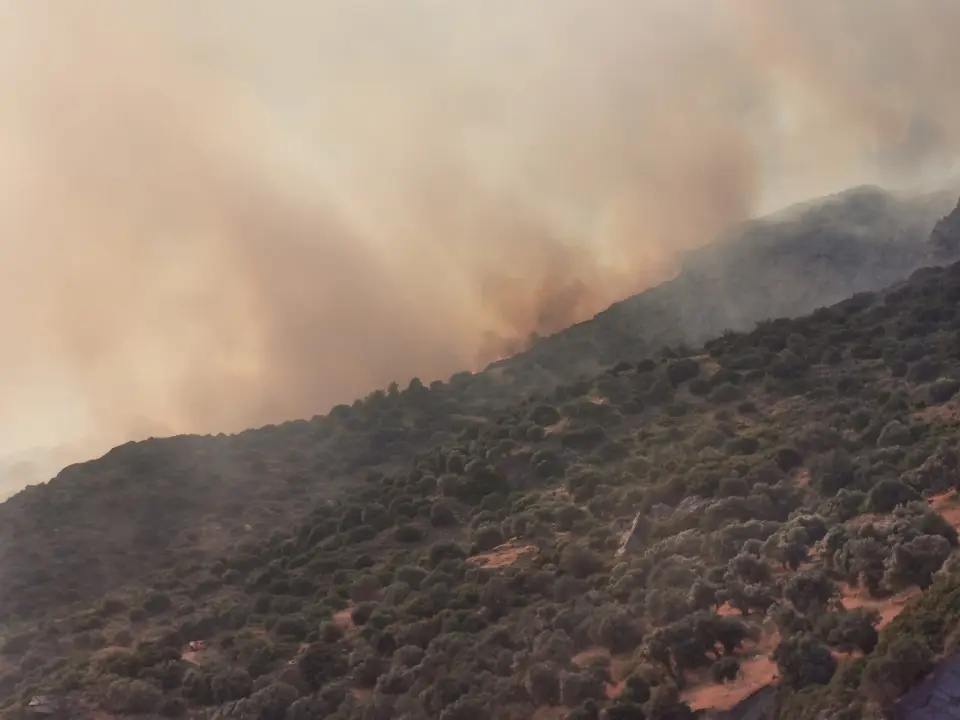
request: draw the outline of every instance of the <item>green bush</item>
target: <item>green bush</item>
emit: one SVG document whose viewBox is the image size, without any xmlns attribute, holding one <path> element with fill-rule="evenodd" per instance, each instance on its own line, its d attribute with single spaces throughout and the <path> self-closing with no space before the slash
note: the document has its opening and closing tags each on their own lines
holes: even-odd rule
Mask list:
<svg viewBox="0 0 960 720">
<path fill-rule="evenodd" d="M 159 705 L 163 697 L 162 693 L 156 686 L 142 680 L 121 678 L 114 681 L 108 686 L 106 693 L 106 703 L 109 708 L 118 713 L 139 714 L 145 714 L 153 712 Z"/>
</svg>

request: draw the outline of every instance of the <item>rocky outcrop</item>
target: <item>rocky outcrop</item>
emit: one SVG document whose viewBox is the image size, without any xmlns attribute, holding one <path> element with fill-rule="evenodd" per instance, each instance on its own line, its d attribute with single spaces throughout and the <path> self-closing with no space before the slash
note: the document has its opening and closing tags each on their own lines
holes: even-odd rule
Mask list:
<svg viewBox="0 0 960 720">
<path fill-rule="evenodd" d="M 931 264 L 944 264 L 952 262 L 960 258 L 960 202 L 957 207 L 949 214 L 936 224 L 931 234 L 928 251 L 928 259 Z"/>
<path fill-rule="evenodd" d="M 643 512 L 639 512 L 634 518 L 629 529 L 623 535 L 621 541 L 620 546 L 616 552 L 616 557 L 620 557 L 628 553 L 634 553 L 645 550 L 646 544 L 646 540 L 649 529 L 649 521 Z"/>
</svg>

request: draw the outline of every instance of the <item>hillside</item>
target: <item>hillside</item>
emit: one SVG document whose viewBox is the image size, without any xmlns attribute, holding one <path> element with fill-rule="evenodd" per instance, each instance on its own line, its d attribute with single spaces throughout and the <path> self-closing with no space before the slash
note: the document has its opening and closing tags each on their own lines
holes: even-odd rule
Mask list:
<svg viewBox="0 0 960 720">
<path fill-rule="evenodd" d="M 759 320 L 805 314 L 860 292 L 877 290 L 901 279 L 921 265 L 943 264 L 958 258 L 957 248 L 947 246 L 934 253 L 928 240 L 936 222 L 952 209 L 956 195 L 953 191 L 901 197 L 874 187 L 861 187 L 784 210 L 771 217 L 753 221 L 725 241 L 689 253 L 677 278 L 616 304 L 589 321 L 558 333 L 511 362 L 517 368 L 539 367 L 565 377 L 578 372 L 594 372 L 628 358 L 644 358 L 666 345 L 698 345 L 726 330 L 750 330 Z"/>
<path fill-rule="evenodd" d="M 501 717 L 594 717 L 604 704 L 608 718 L 689 717 L 687 706 L 706 707 L 715 680 L 780 676 L 783 703 L 807 712 L 814 703 L 842 702 L 859 711 L 891 700 L 874 690 L 896 662 L 890 640 L 877 641 L 875 609 L 924 589 L 958 543 L 952 515 L 960 420 L 960 265 L 922 270 L 886 291 L 863 293 L 805 317 L 764 322 L 748 333 L 727 332 L 696 350 L 675 347 L 530 396 L 530 354 L 445 383 L 388 390 L 329 415 L 232 436 L 171 438 L 121 446 L 96 462 L 70 467 L 51 483 L 22 492 L 0 507 L 3 634 L 0 688 L 10 714 L 37 692 L 65 698 L 75 718 L 96 707 L 115 715 L 154 712 L 176 717 L 220 706 L 219 718 L 487 718 L 492 705 Z M 868 655 L 835 693 L 811 693 L 858 655 Z M 949 629 L 942 627 L 911 656 L 930 664 Z M 620 533 L 635 519 L 632 540 L 619 558 Z M 736 680 L 724 695 L 730 703 L 746 694 Z"/>
<path fill-rule="evenodd" d="M 728 328 L 745 329 L 770 314 L 797 315 L 860 290 L 878 288 L 904 276 L 920 260 L 933 224 L 953 203 L 946 194 L 900 198 L 874 188 L 861 188 L 783 212 L 780 217 L 754 222 L 726 243 L 693 254 L 676 280 L 620 303 L 592 320 L 540 341 L 536 346 L 477 375 L 465 373 L 426 389 L 415 384 L 391 402 L 385 393 L 374 393 L 359 417 L 340 409 L 330 415 L 225 437 L 182 437 L 127 444 L 90 463 L 69 467 L 47 485 L 29 489 L 0 506 L 0 613 L 27 617 L 78 600 L 89 600 L 148 571 L 169 566 L 185 547 L 198 557 L 210 557 L 247 532 L 261 535 L 299 520 L 312 504 L 373 474 L 396 471 L 419 452 L 455 435 L 477 418 L 488 418 L 523 397 L 548 392 L 624 360 L 640 360 L 666 345 L 696 344 Z"/>
</svg>

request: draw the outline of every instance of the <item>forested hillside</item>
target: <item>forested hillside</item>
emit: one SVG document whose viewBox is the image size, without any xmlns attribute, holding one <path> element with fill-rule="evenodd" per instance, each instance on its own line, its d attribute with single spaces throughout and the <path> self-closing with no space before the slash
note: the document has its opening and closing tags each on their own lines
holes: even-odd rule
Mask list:
<svg viewBox="0 0 960 720">
<path fill-rule="evenodd" d="M 748 332 L 727 332 L 699 346 L 630 351 L 586 378 L 577 362 L 546 369 L 537 358 L 550 339 L 515 360 L 441 383 L 391 388 L 321 417 L 226 437 L 182 437 L 124 445 L 96 462 L 71 467 L 48 485 L 28 489 L 1 507 L 4 618 L 0 690 L 10 717 L 38 693 L 68 705 L 72 717 L 136 714 L 276 720 L 313 718 L 685 718 L 700 710 L 731 707 L 759 686 L 775 682 L 779 717 L 809 718 L 826 706 L 858 718 L 882 712 L 953 644 L 957 613 L 944 611 L 956 591 L 960 407 L 960 269 L 959 265 L 923 269 L 883 291 L 863 293 L 798 318 L 764 321 Z M 611 344 L 599 329 L 593 341 L 566 346 L 586 358 Z M 809 239 L 778 246 L 788 256 Z M 928 249 L 916 241 L 914 259 Z"/>
</svg>

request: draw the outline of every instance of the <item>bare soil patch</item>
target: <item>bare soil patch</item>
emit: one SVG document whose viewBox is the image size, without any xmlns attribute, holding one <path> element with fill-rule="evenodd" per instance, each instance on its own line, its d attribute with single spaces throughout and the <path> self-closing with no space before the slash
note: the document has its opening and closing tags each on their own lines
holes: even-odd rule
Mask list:
<svg viewBox="0 0 960 720">
<path fill-rule="evenodd" d="M 569 709 L 561 706 L 553 707 L 544 707 L 546 706 L 537 708 L 532 716 L 532 720 L 563 720 L 563 719 L 569 711 Z"/>
<path fill-rule="evenodd" d="M 870 597 L 865 588 L 852 588 L 848 585 L 842 583 L 841 588 L 843 606 L 849 610 L 860 608 L 877 611 L 881 617 L 877 627 L 881 629 L 897 617 L 907 603 L 920 594 L 919 588 L 913 588 L 889 597 L 880 599 Z"/>
<path fill-rule="evenodd" d="M 632 665 L 630 658 L 626 656 L 621 657 L 613 655 L 606 648 L 598 647 L 593 647 L 580 652 L 573 657 L 571 661 L 577 667 L 584 668 L 595 664 L 604 662 L 607 664 L 610 676 L 613 682 L 606 685 L 606 694 L 608 698 L 616 698 L 623 690 Z"/>
<path fill-rule="evenodd" d="M 536 546 L 528 544 L 517 544 L 509 542 L 485 553 L 481 553 L 471 557 L 471 561 L 483 567 L 490 569 L 497 569 L 511 566 L 524 556 L 538 552 Z"/>
<path fill-rule="evenodd" d="M 777 681 L 778 677 L 777 668 L 770 655 L 779 643 L 779 633 L 765 633 L 756 644 L 748 644 L 740 655 L 740 673 L 733 682 L 721 684 L 714 683 L 705 672 L 694 676 L 688 676 L 688 684 L 681 697 L 694 710 L 729 710 L 758 690 Z"/>
<path fill-rule="evenodd" d="M 545 428 L 544 433 L 546 437 L 554 434 L 565 432 L 570 426 L 570 418 L 562 418 L 560 421 Z"/>
<path fill-rule="evenodd" d="M 960 529 L 960 498 L 954 490 L 930 497 L 928 501 L 931 508 L 938 512 L 944 519 L 954 527 Z"/>
<path fill-rule="evenodd" d="M 960 405 L 955 401 L 951 401 L 945 404 L 936 406 L 928 407 L 913 413 L 912 418 L 920 422 L 926 422 L 953 425 L 960 423 Z"/>
<path fill-rule="evenodd" d="M 352 601 L 348 607 L 333 614 L 333 623 L 349 634 L 356 631 L 356 627 L 352 619 L 353 602 Z"/>
</svg>

